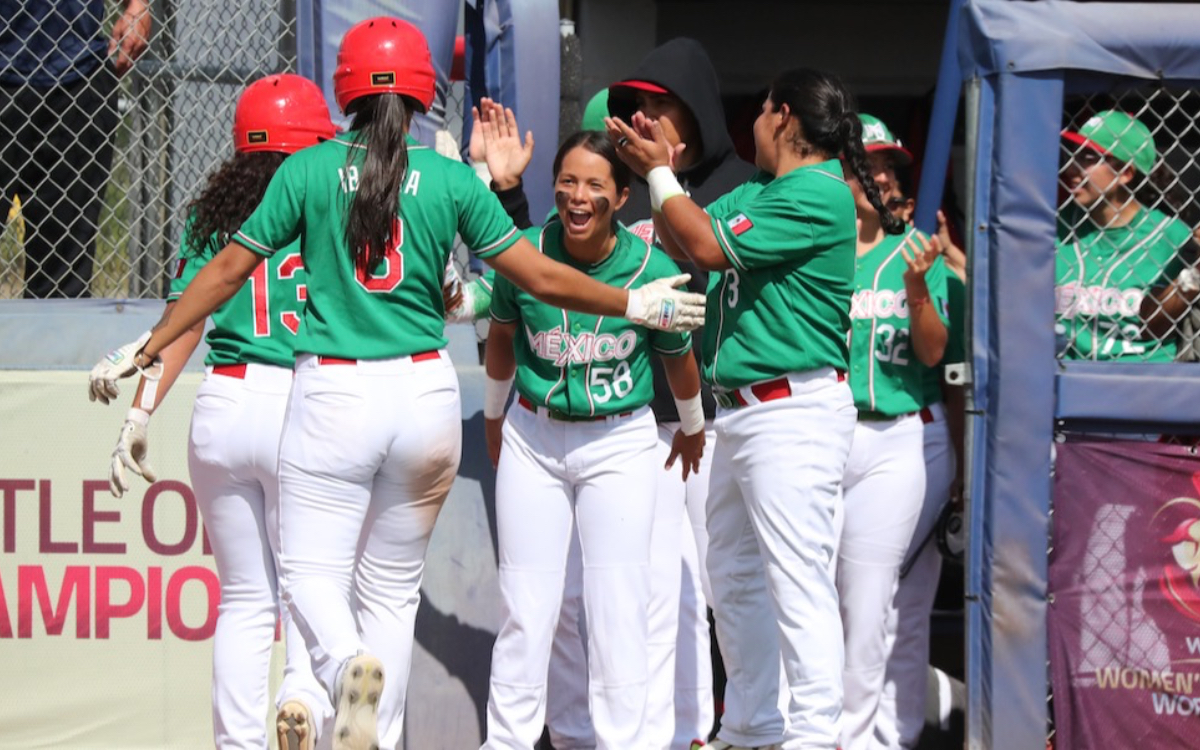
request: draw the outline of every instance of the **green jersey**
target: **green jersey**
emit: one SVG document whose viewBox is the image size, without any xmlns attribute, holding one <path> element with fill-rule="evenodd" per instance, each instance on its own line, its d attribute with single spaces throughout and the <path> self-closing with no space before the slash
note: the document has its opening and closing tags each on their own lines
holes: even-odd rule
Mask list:
<svg viewBox="0 0 1200 750">
<path fill-rule="evenodd" d="M 648 404 L 654 394 L 649 360 L 652 352 L 673 356 L 686 354 L 691 348 L 690 333 L 669 333 L 646 328 L 619 317 L 598 316 L 568 311 L 540 302 L 501 276 L 497 276 L 491 306 L 492 319 L 502 323 L 517 323 L 521 332 L 513 341 L 517 363 L 516 386 L 519 393 L 531 402 L 578 417 L 598 417 L 627 412 Z M 632 290 L 660 278 L 678 275 L 679 269 L 662 251 L 648 246 L 623 227 L 618 227 L 616 248 L 595 266 L 578 262 L 564 249 L 562 223 L 555 217 L 542 228 L 528 230 L 529 237 L 547 257 L 571 266 L 604 283 Z"/>
<path fill-rule="evenodd" d="M 846 342 L 856 253 L 854 200 L 836 159 L 815 165 L 798 168 L 777 179 L 762 173 L 707 206 L 716 239 L 733 268 L 710 275 L 703 352 L 703 376 L 716 387 L 731 389 L 797 372 L 829 366 L 845 371 L 848 357 Z"/>
<path fill-rule="evenodd" d="M 942 387 L 946 366 L 965 362 L 967 358 L 965 329 L 966 291 L 964 282 L 954 273 L 947 268 L 945 272 L 949 321 L 948 337 L 942 361 L 934 368 L 929 368 L 923 381 L 924 401 L 925 406 L 943 400 Z"/>
<path fill-rule="evenodd" d="M 292 368 L 295 362 L 294 347 L 305 299 L 305 274 L 298 243 L 292 243 L 259 265 L 245 285 L 228 301 L 212 314 L 213 327 L 205 338 L 211 349 L 205 360 L 206 365 L 257 363 Z M 168 302 L 175 301 L 200 270 L 225 244 L 215 234 L 199 252 L 182 246 L 171 279 Z"/>
<path fill-rule="evenodd" d="M 885 235 L 879 244 L 857 259 L 855 279 L 856 290 L 853 296 L 850 315 L 852 323 L 849 339 L 850 362 L 849 381 L 858 410 L 893 417 L 918 410 L 928 405 L 923 385 L 930 369 L 918 360 L 912 347 L 909 308 L 903 276 L 908 267 L 901 251 L 909 237 L 924 236 L 913 227 L 902 235 Z M 948 326 L 946 267 L 939 257 L 925 274 L 925 282 L 942 324 Z"/>
<path fill-rule="evenodd" d="M 446 266 L 457 233 L 479 258 L 492 258 L 519 240 L 518 232 L 496 198 L 467 165 L 448 159 L 408 138 L 408 168 L 402 182 L 399 210 L 392 228 L 393 239 L 378 267 L 370 270 L 351 256 L 345 237 L 350 201 L 358 187 L 366 147 L 349 133 L 298 152 L 284 161 L 272 180 L 259 207 L 234 236 L 235 241 L 267 257 L 299 240 L 308 277 L 308 297 L 297 337 L 296 352 L 352 359 L 386 359 L 445 347 L 442 285 Z"/>
<path fill-rule="evenodd" d="M 1069 216 L 1060 226 L 1059 241 L 1056 251 L 1056 330 L 1064 356 L 1069 359 L 1169 362 L 1175 359 L 1176 345 L 1175 339 L 1156 341 L 1144 330 L 1139 313 L 1142 301 L 1152 289 L 1167 286 L 1183 268 L 1178 249 L 1190 239 L 1190 231 L 1183 223 L 1158 211 L 1142 208 L 1127 225 L 1102 229 L 1085 218 L 1073 227 Z"/>
</svg>

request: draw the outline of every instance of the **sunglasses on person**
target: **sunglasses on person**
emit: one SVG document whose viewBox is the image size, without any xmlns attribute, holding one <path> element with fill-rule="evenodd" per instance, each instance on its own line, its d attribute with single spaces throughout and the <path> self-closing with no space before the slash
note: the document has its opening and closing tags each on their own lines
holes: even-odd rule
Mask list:
<svg viewBox="0 0 1200 750">
<path fill-rule="evenodd" d="M 1082 167 L 1087 168 L 1095 165 L 1107 160 L 1107 158 L 1104 154 L 1089 148 L 1081 148 L 1070 156 L 1073 160 Z"/>
</svg>

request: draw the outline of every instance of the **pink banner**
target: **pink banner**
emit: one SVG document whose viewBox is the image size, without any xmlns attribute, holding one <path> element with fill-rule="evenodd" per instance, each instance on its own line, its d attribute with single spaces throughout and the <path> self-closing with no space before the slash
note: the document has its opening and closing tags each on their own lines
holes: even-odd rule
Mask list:
<svg viewBox="0 0 1200 750">
<path fill-rule="evenodd" d="M 1084 441 L 1057 445 L 1049 584 L 1049 645 L 1058 747 L 1079 750 L 1095 748 L 1173 748 L 1193 746 L 1200 733 L 1200 460 L 1193 449 L 1144 442 Z"/>
</svg>

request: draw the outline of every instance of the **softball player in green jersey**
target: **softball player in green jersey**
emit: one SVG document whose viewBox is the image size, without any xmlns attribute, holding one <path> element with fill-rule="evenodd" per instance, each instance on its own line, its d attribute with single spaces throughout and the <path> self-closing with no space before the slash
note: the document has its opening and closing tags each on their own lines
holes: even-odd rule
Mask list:
<svg viewBox="0 0 1200 750">
<path fill-rule="evenodd" d="M 1068 359 L 1170 362 L 1176 355 L 1175 326 L 1200 291 L 1200 278 L 1192 268 L 1185 268 L 1177 250 L 1191 239 L 1189 228 L 1181 222 L 1139 202 L 1134 187 L 1152 173 L 1157 158 L 1152 135 L 1143 123 L 1120 111 L 1104 111 L 1090 118 L 1078 132 L 1065 131 L 1062 138 L 1076 149 L 1064 171 L 1063 180 L 1072 202 L 1060 215 L 1056 265 L 1056 327 L 1062 356 Z"/>
<path fill-rule="evenodd" d="M 446 355 L 441 291 L 444 271 L 457 234 L 479 256 L 543 300 L 596 314 L 631 318 L 666 330 L 697 326 L 703 300 L 672 289 L 681 279 L 664 279 L 632 291 L 607 286 L 568 266 L 551 261 L 520 237 L 494 197 L 468 167 L 417 145 L 407 134 L 412 113 L 426 109 L 433 99 L 434 74 L 426 41 L 414 26 L 398 19 L 376 18 L 354 25 L 342 40 L 333 85 L 340 108 L 353 118 L 350 133 L 293 155 L 277 172 L 257 210 L 189 285 L 169 317 L 139 349 L 138 341 L 115 352 L 105 377 L 112 380 L 155 365 L 160 350 L 231 296 L 267 257 L 299 240 L 309 285 L 297 337 L 295 374 L 279 456 L 281 566 L 284 597 L 306 639 L 315 672 L 335 704 L 334 750 L 399 747 L 415 617 L 427 541 L 461 459 L 461 412 L 456 374 Z"/>
<path fill-rule="evenodd" d="M 929 659 L 930 620 L 940 576 L 942 559 L 933 537 L 938 520 L 951 496 L 951 488 L 955 482 L 961 436 L 962 386 L 946 384 L 944 374 L 945 366 L 964 362 L 964 322 L 965 286 L 955 273 L 946 273 L 946 284 L 950 326 L 944 357 L 939 367 L 928 369 L 922 385 L 925 403 L 934 404 L 944 399 L 945 420 L 936 418 L 924 424 L 925 494 L 917 524 L 901 567 L 898 588 L 888 615 L 887 668 L 876 716 L 871 747 L 877 750 L 908 750 L 917 747 L 925 721 L 925 704 Z M 948 234 L 939 232 L 943 253 L 947 252 Z M 930 407 L 929 415 L 936 416 L 935 407 Z"/>
<path fill-rule="evenodd" d="M 324 722 L 333 716 L 329 699 L 312 674 L 305 645 L 289 614 L 278 606 L 278 448 L 292 375 L 293 349 L 304 299 L 305 277 L 298 244 L 291 245 L 257 268 L 250 280 L 212 316 L 206 377 L 196 396 L 189 442 L 189 472 L 221 582 L 221 601 L 213 645 L 213 729 L 216 748 L 268 748 L 263 717 L 268 700 L 268 677 L 277 617 L 281 614 L 286 635 L 287 661 L 279 694 L 278 747 L 288 750 L 312 749 Z M 238 101 L 234 126 L 235 156 L 213 173 L 205 190 L 193 204 L 167 299 L 171 304 L 255 207 L 284 157 L 335 134 L 321 90 L 299 75 L 273 75 L 249 85 Z M 125 470 L 155 479 L 146 462 L 146 424 L 196 347 L 204 325 L 198 324 L 163 352 L 164 370 L 159 380 L 142 380 L 112 462 L 112 491 L 119 497 L 128 487 Z M 106 401 L 112 394 L 101 389 L 94 394 Z"/>
<path fill-rule="evenodd" d="M 850 312 L 849 381 L 859 415 L 844 478 L 837 567 L 837 584 L 845 640 L 844 707 L 841 746 L 844 750 L 861 750 L 871 745 L 888 658 L 889 618 L 901 571 L 926 495 L 924 424 L 946 423 L 939 393 L 925 391 L 930 369 L 941 361 L 947 339 L 946 270 L 939 256 L 939 244 L 912 228 L 899 235 L 887 235 L 858 179 L 850 179 L 859 218 L 854 294 Z M 873 181 L 884 195 L 896 185 L 896 162 L 909 157 L 881 121 L 862 114 L 864 143 Z M 948 494 L 948 482 L 940 489 Z"/>
<path fill-rule="evenodd" d="M 836 748 L 841 728 L 843 641 L 833 569 L 836 541 L 834 519 L 855 422 L 853 397 L 845 379 L 855 258 L 855 201 L 837 156 L 842 154 L 889 231 L 899 231 L 902 224 L 887 213 L 869 171 L 852 98 L 836 77 L 800 68 L 777 77 L 755 123 L 756 164 L 764 173 L 703 209 L 684 195 L 670 168 L 671 150 L 660 128 L 636 115 L 631 126 L 610 118 L 609 131 L 622 138 L 620 154 L 650 185 L 657 233 L 669 253 L 681 252 L 700 268 L 712 271 L 704 346 L 704 377 L 713 384 L 719 402 L 708 508 L 708 569 L 714 597 L 714 614 L 727 672 L 726 709 L 715 748 Z M 781 648 L 787 688 L 787 719 L 778 709 Z"/>
<path fill-rule="evenodd" d="M 547 671 L 560 612 L 573 527 L 578 533 L 582 564 L 583 600 L 588 629 L 589 701 L 597 748 L 648 747 L 643 737 L 648 665 L 646 648 L 650 539 L 655 503 L 657 426 L 648 405 L 653 395 L 649 356 L 660 355 L 683 413 L 699 412 L 699 374 L 688 335 L 658 332 L 619 318 L 571 313 L 522 292 L 506 279 L 497 278 L 491 305 L 492 324 L 487 343 L 488 394 L 484 405 L 489 453 L 498 466 L 496 486 L 500 584 L 504 617 L 493 652 L 486 750 L 524 750 L 536 744 L 544 723 Z M 614 144 L 604 132 L 584 131 L 567 138 L 554 159 L 556 218 L 530 234 L 545 256 L 572 265 L 605 283 L 631 288 L 678 275 L 677 265 L 615 222 L 613 215 L 628 197 L 629 171 L 616 156 Z M 677 431 L 668 466 L 682 456 L 684 478 L 698 466 L 705 441 L 702 416 Z M 515 374 L 518 398 L 505 419 L 502 410 Z"/>
</svg>

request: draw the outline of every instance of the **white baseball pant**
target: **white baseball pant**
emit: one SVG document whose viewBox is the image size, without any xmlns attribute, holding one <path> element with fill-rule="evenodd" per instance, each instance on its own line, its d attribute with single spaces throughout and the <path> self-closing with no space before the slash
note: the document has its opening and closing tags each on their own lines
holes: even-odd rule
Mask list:
<svg viewBox="0 0 1200 750">
<path fill-rule="evenodd" d="M 285 608 L 280 612 L 276 568 L 278 545 L 278 448 L 292 377 L 291 369 L 250 363 L 231 369 L 241 377 L 214 374 L 212 366 L 198 391 L 193 411 L 189 440 L 189 471 L 195 496 L 213 552 L 221 586 L 219 614 L 213 639 L 213 729 L 216 748 L 268 748 L 264 711 L 269 704 L 269 671 L 277 618 L 282 615 L 286 648 L 286 668 L 277 704 L 293 698 L 303 701 L 312 713 L 314 731 L 319 734 L 333 713 L 330 701 L 313 676 L 304 643 Z"/>
<path fill-rule="evenodd" d="M 560 422 L 515 404 L 505 421 L 496 492 L 503 622 L 493 652 L 485 750 L 530 750 L 541 735 L 545 712 L 547 675 L 554 631 L 560 615 L 573 518 L 578 530 L 583 570 L 583 600 L 588 632 L 589 706 L 599 749 L 645 747 L 642 735 L 647 683 L 646 622 L 649 550 L 654 504 L 656 430 L 652 414 L 644 407 L 627 417 L 595 422 Z"/>
<path fill-rule="evenodd" d="M 707 547 L 705 508 L 715 435 L 710 423 L 706 432 L 706 445 L 699 472 L 692 472 L 684 483 L 679 463 L 659 471 L 650 559 L 650 598 L 648 624 L 649 682 L 647 704 L 646 747 L 658 750 L 688 750 L 693 740 L 706 740 L 715 719 L 712 673 L 710 626 L 707 618 L 708 578 L 703 562 Z M 586 620 L 582 615 L 582 572 L 577 534 L 569 551 L 564 599 L 549 666 L 546 724 L 555 750 L 589 750 L 596 746 L 595 735 L 587 709 L 586 680 Z M 673 437 L 680 423 L 659 423 L 656 465 L 662 468 L 670 453 Z"/>
<path fill-rule="evenodd" d="M 573 525 L 566 567 L 563 601 L 553 639 L 547 679 L 546 724 L 555 750 L 593 750 L 596 746 L 595 733 L 588 707 L 588 682 L 587 625 L 583 607 L 583 565 L 577 526 Z"/>
<path fill-rule="evenodd" d="M 923 418 L 915 413 L 884 421 L 858 421 L 846 469 L 843 508 L 836 577 L 845 636 L 844 707 L 841 746 L 842 750 L 862 750 L 870 746 L 887 663 L 888 615 L 898 586 L 899 572 L 919 517 L 925 492 L 925 464 L 923 458 Z"/>
<path fill-rule="evenodd" d="M 888 620 L 889 654 L 884 685 L 880 700 L 871 747 L 875 750 L 910 750 L 916 747 L 925 723 L 925 704 L 929 657 L 930 619 L 940 576 L 942 560 L 932 536 L 938 519 L 948 500 L 956 469 L 955 455 L 945 420 L 940 418 L 924 426 L 924 455 L 926 470 L 926 491 L 919 520 L 905 558 L 907 573 L 902 576 Z"/>
<path fill-rule="evenodd" d="M 651 550 L 651 578 L 648 645 L 650 677 L 646 714 L 648 718 L 646 747 L 655 750 L 688 750 L 693 739 L 707 740 L 714 718 L 710 630 L 707 615 L 708 577 L 703 568 L 708 542 L 705 513 L 716 436 L 711 424 L 707 426 L 705 450 L 700 470 L 683 483 L 679 461 L 670 469 L 662 468 L 669 455 L 674 435 L 680 423 L 663 423 L 658 426 L 658 482 Z"/>
<path fill-rule="evenodd" d="M 782 742 L 785 749 L 836 748 L 840 729 L 842 694 L 843 638 L 831 565 L 835 549 L 834 515 L 857 416 L 850 388 L 831 367 L 787 376 L 791 396 L 761 403 L 747 387 L 739 391 L 751 406 L 718 410 L 708 504 L 709 545 L 707 563 L 714 599 L 714 614 L 728 678 L 720 740 L 750 747 Z M 781 649 L 788 690 L 787 722 L 779 708 Z"/>
<path fill-rule="evenodd" d="M 377 707 L 380 748 L 400 748 L 415 621 L 427 545 L 440 510 L 457 471 L 461 455 L 461 411 L 457 376 L 445 350 L 437 358 L 417 361 L 410 357 L 324 365 L 316 355 L 299 356 L 280 453 L 282 571 L 284 596 L 306 639 L 317 677 L 333 698 L 339 666 L 362 651 L 374 655 L 383 663 L 385 684 Z"/>
</svg>

